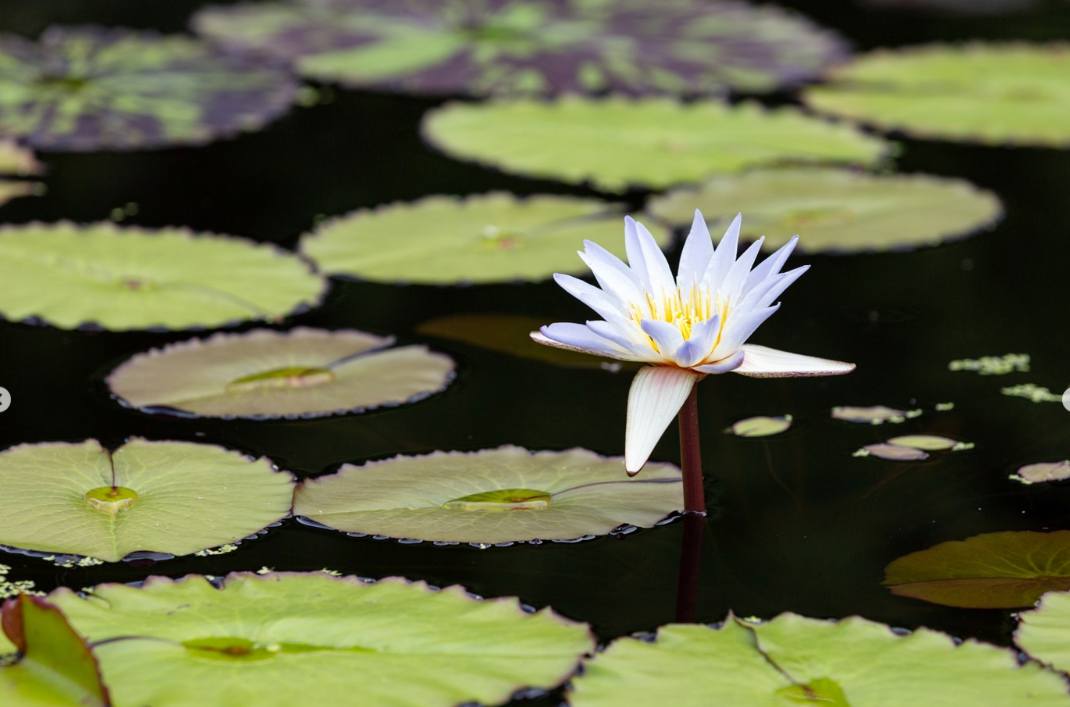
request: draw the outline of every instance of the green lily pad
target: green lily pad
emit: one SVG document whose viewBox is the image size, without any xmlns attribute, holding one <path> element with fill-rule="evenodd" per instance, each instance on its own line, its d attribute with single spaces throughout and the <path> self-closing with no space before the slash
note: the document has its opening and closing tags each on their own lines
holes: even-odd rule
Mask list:
<svg viewBox="0 0 1070 707">
<path fill-rule="evenodd" d="M 887 423 L 899 424 L 907 419 L 921 414 L 921 410 L 907 411 L 880 405 L 866 407 L 844 406 L 837 406 L 832 409 L 831 416 L 835 419 L 852 422 L 876 425 Z"/>
<path fill-rule="evenodd" d="M 38 182 L 8 179 L 3 177 L 10 176 L 25 176 L 41 174 L 42 168 L 31 152 L 22 148 L 11 141 L 0 139 L 0 205 L 20 196 L 34 195 L 42 193 L 44 187 Z"/>
<path fill-rule="evenodd" d="M 400 203 L 356 212 L 324 223 L 317 231 L 302 238 L 300 249 L 329 275 L 343 275 L 381 282 L 444 285 L 546 279 L 556 272 L 574 272 L 582 264 L 575 254 L 586 238 L 607 244 L 609 250 L 623 257 L 622 208 L 599 201 L 563 196 L 538 196 L 518 198 L 502 193 L 492 193 L 460 199 L 435 195 L 412 203 Z M 662 247 L 669 242 L 669 233 L 657 234 Z"/>
<path fill-rule="evenodd" d="M 74 627 L 95 642 L 103 671 L 118 704 L 160 707 L 256 705 L 266 707 L 313 704 L 424 706 L 468 703 L 499 704 L 522 687 L 552 688 L 567 678 L 594 644 L 587 625 L 565 620 L 548 609 L 526 614 L 515 599 L 478 600 L 457 586 L 435 591 L 426 585 L 392 577 L 373 583 L 319 573 L 230 574 L 218 589 L 202 576 L 192 575 L 176 581 L 161 577 L 150 577 L 141 588 L 117 584 L 98 585 L 86 598 L 62 588 L 49 597 L 68 615 Z"/>
<path fill-rule="evenodd" d="M 962 541 L 945 542 L 928 549 L 903 556 L 886 566 L 884 583 L 895 594 L 948 606 L 968 608 L 1013 608 L 1030 606 L 1045 592 L 1053 590 L 1070 590 L 1070 531 L 1042 532 L 1016 531 L 981 534 Z"/>
<path fill-rule="evenodd" d="M 396 406 L 419 400 L 444 389 L 453 378 L 454 365 L 451 359 L 421 346 L 390 347 L 394 339 L 352 330 L 339 331 L 299 328 L 286 332 L 260 329 L 238 334 L 218 333 L 205 340 L 193 339 L 138 354 L 114 370 L 107 380 L 113 394 L 125 405 L 149 412 L 166 412 L 230 418 L 312 417 Z"/>
<path fill-rule="evenodd" d="M 1049 388 L 1032 383 L 1026 383 L 1018 385 L 1005 387 L 1001 388 L 1001 393 L 1006 396 L 1013 397 L 1020 397 L 1028 400 L 1034 403 L 1052 402 L 1057 403 L 1063 401 L 1063 396 L 1053 392 Z"/>
<path fill-rule="evenodd" d="M 882 459 L 892 461 L 918 461 L 928 459 L 930 454 L 922 450 L 911 447 L 888 443 L 877 443 L 868 445 L 855 452 L 853 456 L 860 457 L 873 456 Z"/>
<path fill-rule="evenodd" d="M 14 35 L 0 35 L 0 134 L 20 137 L 35 148 L 49 150 L 131 149 L 196 144 L 258 128 L 290 108 L 298 87 L 285 69 L 260 59 L 223 52 L 190 38 L 118 29 L 52 27 L 36 42 Z"/>
<path fill-rule="evenodd" d="M 1019 623 L 1014 636 L 1015 643 L 1032 658 L 1063 672 L 1070 672 L 1070 601 L 1070 594 L 1063 592 L 1051 592 L 1043 595 L 1035 609 L 1019 613 Z"/>
<path fill-rule="evenodd" d="M 1026 485 L 1064 480 L 1070 478 L 1070 459 L 1057 462 L 1042 462 L 1022 466 L 1012 478 Z"/>
<path fill-rule="evenodd" d="M 1005 375 L 1018 372 L 1029 372 L 1031 359 L 1030 354 L 1021 354 L 1011 353 L 1000 356 L 985 356 L 975 359 L 959 359 L 948 362 L 948 370 L 957 372 L 964 371 L 972 371 L 984 376 L 993 375 Z"/>
<path fill-rule="evenodd" d="M 63 222 L 54 224 L 32 224 L 0 227 L 0 315 L 10 320 L 35 320 L 66 329 L 93 325 L 111 330 L 204 328 L 230 325 L 244 320 L 277 319 L 317 304 L 327 284 L 299 259 L 275 247 L 217 235 L 196 235 L 184 229 L 148 230 L 105 223 L 83 226 Z"/>
<path fill-rule="evenodd" d="M 402 3 L 377 0 L 304 1 L 212 7 L 197 14 L 192 24 L 198 32 L 223 46 L 290 59 L 302 75 L 317 80 L 422 94 L 475 95 L 581 93 L 585 92 L 710 94 L 732 89 L 768 91 L 814 79 L 826 65 L 847 55 L 844 43 L 834 34 L 793 13 L 771 6 L 756 7 L 737 2 L 704 3 L 699 0 L 664 0 L 655 6 L 643 0 L 592 0 L 532 3 L 526 0 L 496 0 L 476 4 L 466 0 L 412 0 Z"/>
<path fill-rule="evenodd" d="M 816 110 L 861 121 L 885 130 L 894 130 L 921 137 L 983 143 L 1070 147 L 1070 121 L 1065 120 L 1070 108 L 1070 44 L 974 43 L 959 46 L 935 45 L 872 52 L 834 70 L 829 83 L 808 89 L 803 97 Z"/>
<path fill-rule="evenodd" d="M 568 368 L 600 369 L 615 372 L 631 365 L 571 351 L 537 344 L 530 337 L 531 332 L 546 324 L 550 318 L 503 314 L 457 314 L 438 317 L 419 324 L 415 330 L 420 335 L 455 341 L 522 358 Z"/>
<path fill-rule="evenodd" d="M 1060 676 L 1034 663 L 1019 665 L 1014 652 L 971 640 L 958 644 L 948 635 L 922 628 L 904 636 L 881 624 L 855 617 L 832 623 L 785 613 L 764 624 L 730 618 L 720 628 L 689 624 L 662 626 L 653 641 L 620 638 L 586 664 L 583 674 L 574 680 L 569 702 L 575 707 L 607 707 L 621 705 L 671 704 L 675 706 L 827 704 L 833 706 L 898 707 L 902 705 L 953 707 L 964 704 L 1064 705 L 1067 691 Z"/>
<path fill-rule="evenodd" d="M 760 416 L 743 419 L 738 421 L 729 427 L 726 432 L 742 437 L 766 437 L 782 433 L 791 427 L 793 418 L 790 414 L 783 416 Z"/>
<path fill-rule="evenodd" d="M 892 438 L 888 440 L 889 444 L 927 451 L 942 451 L 951 450 L 961 443 L 955 440 L 940 436 L 932 435 L 906 435 Z"/>
<path fill-rule="evenodd" d="M 159 442 L 134 439 L 111 452 L 94 440 L 77 443 L 21 444 L 0 453 L 0 541 L 2 545 L 36 552 L 82 555 L 116 562 L 137 551 L 181 556 L 245 538 L 288 516 L 294 480 L 288 472 L 277 472 L 267 459 L 255 459 L 215 446 L 181 442 Z"/>
<path fill-rule="evenodd" d="M 0 668 L 0 704 L 24 707 L 107 707 L 111 704 L 108 691 L 103 683 L 97 661 L 85 640 L 74 631 L 61 612 L 53 605 L 37 597 L 22 595 L 3 604 L 3 631 L 20 653 L 15 663 Z"/>
<path fill-rule="evenodd" d="M 733 105 L 711 101 L 684 103 L 663 99 L 604 98 L 595 100 L 569 97 L 550 102 L 519 100 L 481 104 L 451 103 L 428 114 L 423 125 L 424 135 L 431 143 L 453 156 L 516 173 L 574 183 L 588 182 L 605 191 L 622 192 L 633 186 L 656 189 L 756 167 L 795 162 L 875 165 L 889 152 L 890 144 L 851 128 L 807 116 L 795 108 L 767 109 L 752 103 Z"/>
<path fill-rule="evenodd" d="M 962 180 L 919 175 L 875 175 L 840 169 L 805 167 L 792 169 L 760 169 L 737 175 L 716 177 L 696 188 L 683 188 L 653 199 L 647 209 L 655 216 L 675 226 L 690 225 L 696 207 L 727 227 L 727 219 L 738 212 L 744 213 L 743 236 L 753 240 L 766 235 L 765 247 L 771 250 L 784 245 L 795 233 L 803 236 L 799 246 L 811 252 L 853 253 L 912 248 L 942 243 L 954 237 L 970 235 L 994 222 L 1003 213 L 997 197 Z"/>
<path fill-rule="evenodd" d="M 343 532 L 428 541 L 487 545 L 542 540 L 571 540 L 607 534 L 622 526 L 651 527 L 682 507 L 681 472 L 667 464 L 648 465 L 641 478 L 628 478 L 621 459 L 602 457 L 584 449 L 532 452 L 518 447 L 506 446 L 474 452 L 437 452 L 424 456 L 400 456 L 359 466 L 345 465 L 335 474 L 306 480 L 299 486 L 294 499 L 294 515 Z M 487 492 L 498 494 L 488 499 Z"/>
</svg>

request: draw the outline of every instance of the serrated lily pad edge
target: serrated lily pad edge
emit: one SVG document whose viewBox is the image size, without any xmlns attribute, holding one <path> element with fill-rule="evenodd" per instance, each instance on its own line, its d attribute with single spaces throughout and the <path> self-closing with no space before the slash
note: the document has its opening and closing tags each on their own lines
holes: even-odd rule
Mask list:
<svg viewBox="0 0 1070 707">
<path fill-rule="evenodd" d="M 140 332 L 156 334 L 188 333 L 192 334 L 212 332 L 218 329 L 231 329 L 254 322 L 281 324 L 286 320 L 306 314 L 322 305 L 330 290 L 329 278 L 319 270 L 314 262 L 299 252 L 286 249 L 274 243 L 256 241 L 250 238 L 211 231 L 196 231 L 186 226 L 172 226 L 150 227 L 133 225 L 125 226 L 106 221 L 98 221 L 81 224 L 66 219 L 52 222 L 34 221 L 24 223 L 0 224 L 0 239 L 7 233 L 40 229 L 68 228 L 84 235 L 85 230 L 97 227 L 108 227 L 122 231 L 152 237 L 161 231 L 168 231 L 192 240 L 202 238 L 234 241 L 253 248 L 270 250 L 278 257 L 293 258 L 301 263 L 308 274 L 316 277 L 321 285 L 311 301 L 300 301 L 294 308 L 275 317 L 252 317 L 228 321 L 217 325 L 197 325 L 180 328 L 169 327 L 163 324 L 155 324 L 147 327 L 110 329 L 94 321 L 84 321 L 73 327 L 65 328 L 54 325 L 47 319 L 34 314 L 20 319 L 9 319 L 0 310 L 0 322 L 37 327 L 52 328 L 61 331 L 105 333 L 123 333 Z"/>
<path fill-rule="evenodd" d="M 110 380 L 120 369 L 140 356 L 155 356 L 167 354 L 169 350 L 183 347 L 195 341 L 206 345 L 214 340 L 236 337 L 248 332 L 218 331 L 207 337 L 171 342 L 159 347 L 142 350 L 119 361 L 102 377 L 109 399 L 125 409 L 148 415 L 155 415 L 185 419 L 264 422 L 311 420 L 364 414 L 374 412 L 384 412 L 421 402 L 444 393 L 459 377 L 457 360 L 448 354 L 433 349 L 423 344 L 409 344 L 423 349 L 427 354 L 448 359 L 452 365 L 440 387 L 434 390 L 422 391 L 402 400 L 336 410 L 278 414 L 234 414 L 216 415 L 197 413 L 166 406 L 138 406 L 130 402 L 114 391 Z M 389 351 L 397 343 L 394 336 L 390 335 L 381 346 L 362 352 L 360 356 L 372 355 Z M 351 328 L 326 330 L 334 333 L 370 333 Z M 318 329 L 318 327 L 297 327 L 287 330 L 273 330 L 287 334 L 306 328 Z"/>
<path fill-rule="evenodd" d="M 265 455 L 258 455 L 220 444 L 176 439 L 149 439 L 135 435 L 124 437 L 119 444 L 109 446 L 90 436 L 81 441 L 95 440 L 103 449 L 116 450 L 132 442 L 191 444 L 213 447 L 238 454 L 249 462 L 265 462 L 273 473 L 284 474 L 290 478 L 292 491 L 289 510 L 278 518 L 252 534 L 203 549 L 212 549 L 227 544 L 240 545 L 245 542 L 259 539 L 286 520 L 293 517 L 293 496 L 300 480 L 294 473 L 280 466 L 272 459 Z M 0 544 L 0 552 L 45 560 L 55 563 L 64 562 L 77 562 L 81 560 L 99 561 L 98 558 L 74 553 L 60 553 L 34 550 Z M 127 562 L 144 559 L 136 556 L 140 552 L 148 552 L 153 562 L 159 562 L 192 557 L 196 554 L 176 555 L 154 551 L 136 551 L 118 561 Z M 72 442 L 64 440 L 47 440 L 35 442 L 20 442 L 0 449 L 0 454 L 23 447 L 32 447 L 48 444 L 78 444 L 79 441 Z M 102 561 L 105 564 L 117 564 Z M 154 557 L 159 554 L 165 557 Z"/>
</svg>

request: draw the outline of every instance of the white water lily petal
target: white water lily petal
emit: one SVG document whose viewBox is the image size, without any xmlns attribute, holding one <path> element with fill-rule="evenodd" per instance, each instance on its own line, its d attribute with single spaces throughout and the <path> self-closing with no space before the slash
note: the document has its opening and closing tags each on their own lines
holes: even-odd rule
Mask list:
<svg viewBox="0 0 1070 707">
<path fill-rule="evenodd" d="M 538 344 L 575 352 L 627 361 L 640 362 L 645 362 L 645 358 L 623 352 L 616 354 L 604 353 L 589 348 L 560 341 L 549 337 L 541 331 L 532 331 L 529 335 L 532 340 Z M 549 327 L 543 327 L 544 330 Z"/>
<path fill-rule="evenodd" d="M 579 252 L 579 256 L 591 271 L 599 285 L 607 294 L 615 298 L 619 306 L 624 307 L 642 297 L 642 287 L 630 269 L 615 256 L 597 244 L 590 241 L 584 241 L 585 250 Z"/>
<path fill-rule="evenodd" d="M 705 282 L 715 287 L 719 287 L 728 273 L 736 258 L 742 215 L 738 213 L 726 231 L 719 244 L 715 247 L 714 254 L 703 276 Z"/>
<path fill-rule="evenodd" d="M 634 475 L 642 469 L 657 443 L 686 400 L 696 382 L 703 376 L 691 370 L 667 366 L 650 366 L 641 368 L 634 379 L 629 392 L 625 448 L 625 464 L 628 475 Z"/>
<path fill-rule="evenodd" d="M 587 327 L 597 335 L 610 341 L 639 357 L 644 357 L 648 345 L 642 332 L 635 327 L 625 328 L 617 324 L 606 321 L 592 320 L 586 322 Z"/>
<path fill-rule="evenodd" d="M 584 325 L 573 323 L 554 323 L 541 328 L 540 332 L 547 339 L 560 348 L 565 348 L 590 354 L 625 360 L 636 360 L 631 352 L 620 346 L 599 336 Z M 540 340 L 536 339 L 540 343 L 547 343 Z"/>
<path fill-rule="evenodd" d="M 855 364 L 803 355 L 783 351 L 762 346 L 748 344 L 742 346 L 743 358 L 742 364 L 733 372 L 752 377 L 766 378 L 783 377 L 803 377 L 843 375 L 855 370 Z"/>
<path fill-rule="evenodd" d="M 682 291 L 686 292 L 700 281 L 713 255 L 714 251 L 712 240 L 708 227 L 700 211 L 696 208 L 692 225 L 682 250 L 678 268 L 677 287 Z"/>
<path fill-rule="evenodd" d="M 653 292 L 658 299 L 662 301 L 677 289 L 670 265 L 653 236 L 643 224 L 636 222 L 635 227 Z"/>
<path fill-rule="evenodd" d="M 724 328 L 721 340 L 711 354 L 715 360 L 728 356 L 738 351 L 744 342 L 753 334 L 755 330 L 779 309 L 779 305 L 753 310 L 744 310 L 741 314 L 729 318 L 729 322 Z"/>
<path fill-rule="evenodd" d="M 761 237 L 748 248 L 731 267 L 723 282 L 719 285 L 722 295 L 731 301 L 737 299 L 741 293 L 745 282 L 764 242 L 764 237 Z"/>
<path fill-rule="evenodd" d="M 685 342 L 678 328 L 665 322 L 644 319 L 641 324 L 643 331 L 653 339 L 662 355 L 673 360 L 677 352 Z"/>
<path fill-rule="evenodd" d="M 730 356 L 715 362 L 694 367 L 694 370 L 707 374 L 719 374 L 733 371 L 739 367 L 743 361 L 744 357 L 744 352 L 740 350 Z"/>
<path fill-rule="evenodd" d="M 584 281 L 570 275 L 558 273 L 554 275 L 555 282 L 567 292 L 605 319 L 609 320 L 623 316 L 618 306 L 606 293 Z"/>
<path fill-rule="evenodd" d="M 765 282 L 751 290 L 740 302 L 740 308 L 755 307 L 765 307 L 774 302 L 783 292 L 809 269 L 810 265 L 804 265 L 787 272 L 768 278 Z"/>
<path fill-rule="evenodd" d="M 751 273 L 745 285 L 745 290 L 749 290 L 768 278 L 774 277 L 778 274 L 798 243 L 799 238 L 796 234 L 789 241 L 763 260 Z"/>
<path fill-rule="evenodd" d="M 715 315 L 712 319 L 700 323 L 693 329 L 691 337 L 676 353 L 677 364 L 686 367 L 691 367 L 707 359 L 710 355 L 720 329 L 720 317 Z"/>
</svg>

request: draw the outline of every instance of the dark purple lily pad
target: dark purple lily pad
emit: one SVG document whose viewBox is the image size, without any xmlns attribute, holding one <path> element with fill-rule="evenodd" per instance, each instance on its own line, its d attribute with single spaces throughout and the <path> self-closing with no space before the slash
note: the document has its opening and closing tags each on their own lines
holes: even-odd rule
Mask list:
<svg viewBox="0 0 1070 707">
<path fill-rule="evenodd" d="M 224 46 L 293 60 L 302 75 L 319 80 L 423 94 L 513 95 L 614 92 L 632 94 L 717 94 L 729 89 L 760 93 L 814 79 L 830 63 L 846 55 L 845 43 L 837 36 L 789 10 L 727 1 L 713 4 L 696 0 L 540 0 L 292 0 L 287 3 L 261 3 L 209 8 L 196 15 L 193 25 L 198 32 Z"/>
<path fill-rule="evenodd" d="M 45 32 L 38 42 L 12 35 L 0 35 L 0 135 L 17 137 L 36 148 L 46 150 L 81 151 L 101 149 L 136 149 L 200 143 L 258 128 L 290 108 L 298 86 L 288 71 L 275 61 L 229 54 L 187 37 L 92 27 L 55 27 Z"/>
</svg>

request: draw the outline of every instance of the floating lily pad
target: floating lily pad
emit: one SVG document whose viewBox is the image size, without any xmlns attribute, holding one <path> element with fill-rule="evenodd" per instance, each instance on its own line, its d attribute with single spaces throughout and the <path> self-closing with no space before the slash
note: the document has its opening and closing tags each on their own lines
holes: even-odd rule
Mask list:
<svg viewBox="0 0 1070 707">
<path fill-rule="evenodd" d="M 696 188 L 685 187 L 654 199 L 647 209 L 657 217 L 676 226 L 690 225 L 695 209 L 724 220 L 741 211 L 744 215 L 743 236 L 753 240 L 764 234 L 766 248 L 772 250 L 785 244 L 795 233 L 804 235 L 799 246 L 811 252 L 848 253 L 905 249 L 938 244 L 958 236 L 969 235 L 997 220 L 1002 211 L 999 200 L 992 194 L 961 180 L 919 175 L 875 175 L 840 169 L 808 167 L 791 169 L 760 169 L 733 176 L 718 176 Z"/>
<path fill-rule="evenodd" d="M 887 443 L 868 444 L 853 455 L 858 457 L 873 456 L 882 459 L 892 461 L 917 461 L 924 460 L 929 458 L 929 454 L 922 450 L 910 447 Z"/>
<path fill-rule="evenodd" d="M 136 551 L 181 555 L 249 537 L 288 515 L 294 479 L 288 472 L 277 472 L 267 459 L 255 459 L 215 446 L 181 442 L 157 442 L 135 439 L 111 452 L 97 442 L 25 444 L 13 447 L 0 454 L 0 544 L 29 551 L 90 556 L 115 562 Z"/>
<path fill-rule="evenodd" d="M 34 224 L 0 227 L 0 315 L 10 320 L 41 320 L 60 329 L 94 325 L 113 330 L 162 328 L 177 329 L 216 327 L 253 319 L 278 319 L 317 303 L 327 285 L 305 262 L 275 247 L 217 235 L 197 235 L 182 229 L 149 230 L 102 223 L 83 227 L 66 222 L 53 224 Z"/>
<path fill-rule="evenodd" d="M 1065 480 L 1070 478 L 1070 459 L 1057 462 L 1048 462 L 1036 463 L 1023 466 L 1019 469 L 1016 475 L 1011 478 L 1027 485 L 1031 484 Z"/>
<path fill-rule="evenodd" d="M 961 541 L 944 542 L 926 550 L 909 554 L 894 561 L 886 567 L 884 584 L 895 594 L 948 606 L 968 608 L 1012 608 L 1030 606 L 1045 592 L 1053 590 L 1070 590 L 1070 531 L 1042 532 L 990 532 Z"/>
<path fill-rule="evenodd" d="M 1070 44 L 974 43 L 960 46 L 934 45 L 893 50 L 880 50 L 864 55 L 832 72 L 830 83 L 808 89 L 803 97 L 814 109 L 860 121 L 887 130 L 894 130 L 921 137 L 985 143 L 1070 147 L 1070 121 L 1065 120 L 1070 108 Z"/>
<path fill-rule="evenodd" d="M 770 6 L 756 7 L 737 2 L 704 3 L 699 0 L 664 0 L 655 6 L 644 0 L 570 0 L 536 3 L 525 0 L 495 0 L 475 4 L 467 0 L 411 0 L 403 3 L 380 0 L 298 1 L 208 8 L 194 17 L 194 29 L 222 45 L 293 60 L 301 73 L 312 79 L 425 94 L 552 94 L 585 92 L 709 94 L 733 88 L 749 91 L 767 91 L 812 79 L 828 64 L 847 55 L 844 43 L 832 33 L 791 12 Z"/>
<path fill-rule="evenodd" d="M 393 578 L 371 583 L 319 573 L 230 574 L 218 588 L 197 574 L 176 581 L 153 576 L 140 588 L 117 584 L 98 585 L 85 599 L 64 588 L 49 597 L 68 615 L 74 627 L 99 645 L 96 650 L 117 704 L 160 707 L 257 705 L 268 707 L 291 705 L 416 705 L 499 704 L 522 687 L 551 688 L 566 679 L 593 645 L 588 626 L 561 618 L 548 609 L 526 614 L 515 599 L 477 600 L 457 586 L 435 592 L 425 584 Z"/>
<path fill-rule="evenodd" d="M 41 184 L 31 181 L 15 180 L 3 178 L 9 176 L 24 176 L 40 174 L 42 168 L 31 152 L 20 147 L 10 140 L 0 140 L 0 206 L 12 199 L 22 196 L 38 194 L 42 192 L 43 188 Z"/>
<path fill-rule="evenodd" d="M 971 371 L 983 375 L 1005 375 L 1018 372 L 1029 372 L 1031 357 L 1027 354 L 1018 354 L 1012 353 L 1001 356 L 983 356 L 977 359 L 961 359 L 950 361 L 947 368 L 951 371 Z"/>
<path fill-rule="evenodd" d="M 932 435 L 906 435 L 893 438 L 887 441 L 889 444 L 927 451 L 942 451 L 951 450 L 961 443 L 955 440 L 940 436 Z"/>
<path fill-rule="evenodd" d="M 628 478 L 621 459 L 602 457 L 586 450 L 532 452 L 518 447 L 508 446 L 474 452 L 437 452 L 424 456 L 400 456 L 359 466 L 345 465 L 335 474 L 304 481 L 295 495 L 294 514 L 344 532 L 441 542 L 463 542 L 481 545 L 541 540 L 568 540 L 607 534 L 623 525 L 650 527 L 682 507 L 681 471 L 665 463 L 648 466 L 641 478 Z"/>
<path fill-rule="evenodd" d="M 883 406 L 857 407 L 851 406 L 837 406 L 832 409 L 831 416 L 836 419 L 852 422 L 877 425 L 887 423 L 900 423 L 911 417 L 920 416 L 921 410 L 909 411 Z"/>
<path fill-rule="evenodd" d="M 710 101 L 683 103 L 662 99 L 635 100 L 615 98 L 593 100 L 570 97 L 551 102 L 516 100 L 483 104 L 453 103 L 429 113 L 423 125 L 424 135 L 435 145 L 455 157 L 472 160 L 507 171 L 573 183 L 588 182 L 605 191 L 622 192 L 633 186 L 658 189 L 715 175 L 786 162 L 816 162 L 872 165 L 879 162 L 891 145 L 845 125 L 832 124 L 806 115 L 794 108 L 767 109 L 752 103 L 733 105 Z"/>
<path fill-rule="evenodd" d="M 97 661 L 85 640 L 75 632 L 60 611 L 54 606 L 37 597 L 22 595 L 4 604 L 2 617 L 4 632 L 19 652 L 18 661 L 0 668 L 0 704 L 23 707 L 106 707 L 111 704 L 108 691 L 103 683 Z"/>
<path fill-rule="evenodd" d="M 259 59 L 222 52 L 191 38 L 117 29 L 53 27 L 45 32 L 38 43 L 15 35 L 0 35 L 0 134 L 18 137 L 40 150 L 130 149 L 196 144 L 258 128 L 290 108 L 298 87 L 285 69 Z"/>
<path fill-rule="evenodd" d="M 422 335 L 456 341 L 497 352 L 569 368 L 594 368 L 612 371 L 618 371 L 629 364 L 538 344 L 532 341 L 530 334 L 548 321 L 548 317 L 536 317 L 502 314 L 458 314 L 444 316 L 425 321 L 416 327 L 416 332 Z"/>
<path fill-rule="evenodd" d="M 421 346 L 390 347 L 394 339 L 356 331 L 333 331 L 299 328 L 286 332 L 261 329 L 239 334 L 220 333 L 204 340 L 194 339 L 138 354 L 113 371 L 107 379 L 112 392 L 125 405 L 148 411 L 191 413 L 198 416 L 258 418 L 318 416 L 396 406 L 421 399 L 447 387 L 455 369 L 451 359 Z"/>
<path fill-rule="evenodd" d="M 1015 643 L 1031 657 L 1056 669 L 1065 672 L 1070 672 L 1070 593 L 1062 592 L 1050 592 L 1042 596 L 1036 609 L 1019 614 L 1019 624 L 1014 637 Z"/>
<path fill-rule="evenodd" d="M 745 622 L 731 617 L 720 628 L 681 623 L 660 628 L 654 641 L 620 638 L 586 664 L 583 674 L 574 680 L 570 703 L 575 707 L 615 707 L 619 705 L 671 704 L 675 706 L 828 704 L 835 706 L 897 707 L 901 705 L 925 705 L 929 707 L 956 707 L 963 704 L 1063 705 L 1067 701 L 1062 677 L 1033 663 L 1019 665 L 1014 652 L 970 640 L 957 644 L 950 636 L 923 628 L 902 636 L 884 625 L 853 617 L 835 623 L 783 614 L 766 623 Z"/>
<path fill-rule="evenodd" d="M 1004 387 L 1001 389 L 1001 393 L 1006 396 L 1013 397 L 1020 397 L 1028 400 L 1033 403 L 1056 402 L 1062 402 L 1065 397 L 1052 392 L 1049 388 L 1032 383 L 1025 383 L 1019 385 Z"/>
<path fill-rule="evenodd" d="M 361 211 L 326 222 L 315 232 L 302 238 L 301 250 L 325 272 L 376 281 L 443 285 L 546 279 L 556 272 L 575 271 L 579 262 L 575 254 L 586 238 L 602 242 L 614 253 L 624 256 L 620 208 L 595 200 L 561 196 L 538 196 L 518 198 L 500 192 L 460 199 L 438 196 Z M 669 242 L 669 233 L 658 234 L 662 247 Z"/>
<path fill-rule="evenodd" d="M 743 419 L 738 421 L 729 427 L 726 431 L 732 434 L 743 437 L 765 437 L 782 433 L 791 427 L 793 418 L 790 414 L 783 416 L 760 416 Z"/>
</svg>

